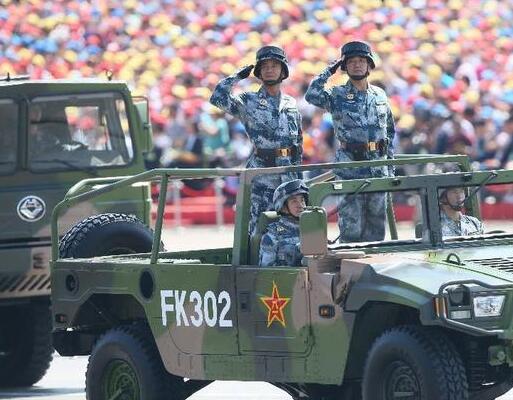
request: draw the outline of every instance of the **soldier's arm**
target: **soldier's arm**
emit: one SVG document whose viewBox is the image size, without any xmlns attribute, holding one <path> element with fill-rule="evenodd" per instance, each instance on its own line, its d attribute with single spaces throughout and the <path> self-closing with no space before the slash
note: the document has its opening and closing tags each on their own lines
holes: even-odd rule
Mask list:
<svg viewBox="0 0 513 400">
<path fill-rule="evenodd" d="M 476 218 L 478 226 L 478 233 L 480 234 L 484 234 L 484 228 L 485 230 L 483 222 L 481 221 L 477 218 Z"/>
<path fill-rule="evenodd" d="M 296 158 L 295 163 L 300 164 L 302 163 L 303 145 L 303 140 L 302 121 L 302 117 L 300 113 L 298 113 L 298 146 Z"/>
<path fill-rule="evenodd" d="M 395 135 L 395 127 L 394 118 L 391 111 L 390 107 L 388 107 L 387 120 L 387 135 L 389 146 L 388 144 L 387 154 L 388 158 L 392 159 L 394 154 L 393 149 L 393 142 Z"/>
<path fill-rule="evenodd" d="M 241 107 L 243 104 L 243 95 L 233 95 L 232 90 L 233 86 L 242 79 L 236 75 L 238 74 L 233 74 L 222 80 L 217 84 L 210 98 L 210 103 L 224 111 L 234 116 L 239 117 Z"/>
<path fill-rule="evenodd" d="M 395 125 L 393 115 L 389 105 L 387 115 L 387 143 L 388 141 L 387 150 L 387 159 L 394 159 L 394 152 L 393 143 L 395 135 Z M 394 177 L 395 173 L 395 166 L 389 166 L 389 175 Z"/>
<path fill-rule="evenodd" d="M 305 95 L 305 100 L 309 103 L 318 107 L 325 109 L 331 113 L 330 100 L 331 95 L 330 91 L 325 89 L 326 82 L 332 74 L 329 68 L 327 68 L 320 74 L 313 79 L 308 88 Z"/>
<path fill-rule="evenodd" d="M 265 233 L 262 237 L 260 246 L 259 261 L 259 266 L 265 267 L 272 266 L 276 265 L 277 259 L 277 251 L 278 249 L 277 242 L 269 233 Z"/>
</svg>

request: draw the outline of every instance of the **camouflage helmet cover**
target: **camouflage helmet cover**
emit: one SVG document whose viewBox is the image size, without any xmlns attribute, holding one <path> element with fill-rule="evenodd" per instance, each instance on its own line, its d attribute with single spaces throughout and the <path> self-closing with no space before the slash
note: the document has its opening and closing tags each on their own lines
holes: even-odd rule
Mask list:
<svg viewBox="0 0 513 400">
<path fill-rule="evenodd" d="M 288 62 L 284 51 L 282 48 L 275 46 L 263 46 L 257 51 L 256 56 L 256 63 L 254 71 L 254 75 L 258 78 L 261 79 L 260 71 L 263 61 L 270 59 L 274 59 L 278 61 L 282 64 L 282 69 L 285 76 L 282 78 L 285 79 L 289 76 Z"/>
<path fill-rule="evenodd" d="M 294 195 L 301 194 L 307 196 L 309 189 L 301 179 L 296 179 L 286 182 L 279 185 L 274 192 L 273 199 L 274 210 L 279 211 L 283 208 L 288 198 Z"/>
<path fill-rule="evenodd" d="M 370 47 L 367 43 L 359 41 L 352 41 L 345 44 L 341 49 L 341 56 L 342 58 L 341 69 L 346 72 L 346 63 L 348 59 L 352 57 L 357 56 L 365 57 L 369 63 L 370 69 L 375 69 L 375 64 L 374 57 Z"/>
</svg>

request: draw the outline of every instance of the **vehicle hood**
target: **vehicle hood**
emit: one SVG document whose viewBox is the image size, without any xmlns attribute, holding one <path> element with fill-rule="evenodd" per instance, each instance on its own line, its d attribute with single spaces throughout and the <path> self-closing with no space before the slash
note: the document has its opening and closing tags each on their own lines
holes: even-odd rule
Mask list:
<svg viewBox="0 0 513 400">
<path fill-rule="evenodd" d="M 414 286 L 432 294 L 437 294 L 440 286 L 450 281 L 477 280 L 490 285 L 498 285 L 513 284 L 513 246 L 505 245 L 503 246 L 492 246 L 479 248 L 449 249 L 400 253 L 374 254 L 361 260 L 371 267 L 373 272 L 370 276 L 386 278 L 399 281 L 407 285 Z"/>
</svg>

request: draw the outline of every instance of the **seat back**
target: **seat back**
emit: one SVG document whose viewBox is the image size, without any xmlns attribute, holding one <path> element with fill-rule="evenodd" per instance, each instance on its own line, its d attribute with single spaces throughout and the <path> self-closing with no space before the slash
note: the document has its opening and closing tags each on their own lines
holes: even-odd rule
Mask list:
<svg viewBox="0 0 513 400">
<path fill-rule="evenodd" d="M 250 265 L 258 265 L 259 261 L 260 244 L 262 236 L 266 231 L 269 224 L 278 220 L 280 215 L 275 211 L 266 211 L 261 213 L 258 220 L 255 232 L 250 239 Z"/>
</svg>

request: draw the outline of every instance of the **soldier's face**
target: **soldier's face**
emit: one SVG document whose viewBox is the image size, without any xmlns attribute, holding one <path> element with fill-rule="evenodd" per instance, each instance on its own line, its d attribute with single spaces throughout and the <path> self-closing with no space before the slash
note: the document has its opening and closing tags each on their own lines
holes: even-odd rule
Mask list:
<svg viewBox="0 0 513 400">
<path fill-rule="evenodd" d="M 367 58 L 359 56 L 353 56 L 346 61 L 346 69 L 348 73 L 348 74 L 355 75 L 362 75 L 366 73 L 368 68 L 368 62 Z"/>
<path fill-rule="evenodd" d="M 261 76 L 264 81 L 268 80 L 270 81 L 280 79 L 282 71 L 282 66 L 279 61 L 272 59 L 262 61 L 260 72 L 261 70 Z"/>
<path fill-rule="evenodd" d="M 455 207 L 462 204 L 465 200 L 465 192 L 463 188 L 451 188 L 447 190 L 447 201 L 451 206 L 455 206 Z"/>
<path fill-rule="evenodd" d="M 290 196 L 287 200 L 287 207 L 290 214 L 295 217 L 299 217 L 299 216 L 304 209 L 305 209 L 306 205 L 304 196 L 302 194 L 298 194 L 296 195 Z"/>
</svg>

